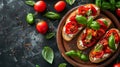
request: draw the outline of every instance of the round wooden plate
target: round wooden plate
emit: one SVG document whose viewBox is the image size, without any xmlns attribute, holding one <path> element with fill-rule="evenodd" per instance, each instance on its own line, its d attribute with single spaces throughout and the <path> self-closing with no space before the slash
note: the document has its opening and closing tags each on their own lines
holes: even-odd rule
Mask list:
<svg viewBox="0 0 120 67">
<path fill-rule="evenodd" d="M 73 57 L 69 57 L 65 55 L 65 52 L 72 50 L 79 50 L 77 47 L 76 42 L 79 35 L 79 34 L 70 41 L 68 42 L 63 39 L 62 34 L 62 30 L 67 18 L 68 18 L 69 14 L 78 8 L 80 6 L 76 6 L 78 7 L 75 7 L 68 12 L 67 13 L 61 20 L 59 25 L 58 28 L 57 32 L 57 36 L 56 40 L 57 38 L 57 43 L 59 50 L 61 54 L 68 62 L 74 66 L 79 67 L 103 67 L 109 64 L 116 58 L 117 58 L 118 54 L 119 56 L 120 49 L 120 45 L 114 54 L 112 55 L 106 60 L 100 63 L 96 63 L 98 64 L 94 63 L 90 62 L 91 61 L 86 62 L 82 61 L 78 58 Z M 104 17 L 108 17 L 110 20 L 111 18 L 112 24 L 110 28 L 113 28 L 114 27 L 120 30 L 120 24 L 116 17 L 110 12 L 108 11 L 101 10 L 100 14 L 97 18 Z M 90 47 L 92 48 L 89 48 L 83 51 L 84 53 L 89 54 L 89 51 L 94 47 Z"/>
</svg>

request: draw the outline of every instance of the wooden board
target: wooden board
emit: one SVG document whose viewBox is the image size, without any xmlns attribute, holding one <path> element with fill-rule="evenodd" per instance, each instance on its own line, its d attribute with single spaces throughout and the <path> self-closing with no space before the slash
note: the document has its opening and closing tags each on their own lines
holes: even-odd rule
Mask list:
<svg viewBox="0 0 120 67">
<path fill-rule="evenodd" d="M 68 42 L 63 39 L 62 34 L 62 30 L 65 23 L 66 19 L 69 15 L 69 14 L 78 8 L 78 6 L 74 8 L 69 11 L 62 19 L 59 24 L 57 32 L 57 36 L 56 40 L 57 38 L 57 43 L 59 50 L 61 54 L 68 62 L 74 66 L 81 67 L 99 67 L 97 66 L 102 67 L 103 67 L 111 63 L 118 55 L 120 51 L 120 44 L 119 46 L 115 53 L 112 55 L 106 60 L 100 63 L 94 64 L 96 63 L 91 63 L 90 61 L 86 62 L 83 61 L 77 58 L 73 57 L 69 57 L 65 55 L 65 52 L 72 50 L 78 50 L 76 43 L 78 42 L 76 42 L 78 37 L 78 36 L 80 33 L 72 40 Z M 120 30 L 120 24 L 116 17 L 111 13 L 109 11 L 101 10 L 100 15 L 95 19 L 103 17 L 108 17 L 110 20 L 111 18 L 112 24 L 110 27 L 110 28 L 114 28 L 114 27 Z M 89 51 L 94 47 L 90 47 L 92 48 L 89 48 L 83 51 L 84 52 L 87 54 L 89 54 Z"/>
</svg>

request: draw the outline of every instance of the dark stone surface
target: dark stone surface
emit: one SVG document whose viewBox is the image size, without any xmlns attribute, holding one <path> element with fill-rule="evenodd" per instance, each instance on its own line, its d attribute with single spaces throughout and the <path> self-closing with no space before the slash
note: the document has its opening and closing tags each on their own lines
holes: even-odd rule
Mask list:
<svg viewBox="0 0 120 67">
<path fill-rule="evenodd" d="M 40 34 L 35 30 L 35 24 L 33 25 L 29 25 L 25 20 L 26 14 L 30 12 L 32 13 L 36 13 L 35 12 L 33 8 L 25 4 L 25 0 L 0 0 L 0 67 L 35 67 L 36 64 L 40 65 L 42 67 L 57 67 L 59 64 L 64 62 L 68 64 L 67 65 L 67 67 L 71 67 L 73 66 L 66 62 L 63 57 L 61 55 L 59 51 L 56 43 L 56 39 L 55 37 L 49 40 L 47 40 L 43 37 L 45 36 Z M 41 55 L 41 52 L 44 46 L 49 46 L 54 50 L 55 56 L 53 64 L 50 64 L 45 61 Z M 50 20 L 42 16 L 42 14 L 38 14 L 36 17 L 36 18 L 46 20 L 48 22 L 50 30 L 52 29 L 52 31 L 56 31 L 60 20 Z M 67 4 L 67 6 L 65 10 L 64 11 L 60 13 L 62 17 L 63 16 L 64 16 L 66 12 L 72 8 L 81 4 L 88 3 L 89 0 L 76 0 L 76 2 L 75 4 L 71 6 Z M 45 1 L 47 4 L 47 10 L 45 11 L 56 11 L 53 8 L 54 4 L 59 0 L 45 0 Z"/>
</svg>

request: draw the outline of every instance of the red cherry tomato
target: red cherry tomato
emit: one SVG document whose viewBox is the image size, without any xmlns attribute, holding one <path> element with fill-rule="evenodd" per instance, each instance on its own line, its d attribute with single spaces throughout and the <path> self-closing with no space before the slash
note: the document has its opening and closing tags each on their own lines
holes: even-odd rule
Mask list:
<svg viewBox="0 0 120 67">
<path fill-rule="evenodd" d="M 37 1 L 34 6 L 34 10 L 37 12 L 44 12 L 46 9 L 46 3 L 43 1 Z"/>
<path fill-rule="evenodd" d="M 78 9 L 78 14 L 83 15 L 85 15 L 89 9 L 90 8 L 88 8 L 84 6 L 80 6 Z"/>
<path fill-rule="evenodd" d="M 115 65 L 114 63 L 114 67 L 120 67 L 120 63 L 116 63 Z"/>
<path fill-rule="evenodd" d="M 96 21 L 100 24 L 100 28 L 105 29 L 107 29 L 107 27 L 105 23 L 103 22 L 105 21 L 99 20 Z"/>
<path fill-rule="evenodd" d="M 61 12 L 65 9 L 66 5 L 65 1 L 59 1 L 54 5 L 54 9 L 58 12 Z"/>
<path fill-rule="evenodd" d="M 120 8 L 118 8 L 117 10 L 116 8 L 116 12 L 117 16 L 119 16 L 120 18 Z"/>
<path fill-rule="evenodd" d="M 73 34 L 77 32 L 78 30 L 77 22 L 73 21 L 70 21 L 70 22 L 66 24 L 65 29 L 66 27 L 65 32 L 68 34 Z"/>
<path fill-rule="evenodd" d="M 97 13 L 97 11 L 93 5 L 91 5 L 90 8 L 92 10 L 92 14 L 94 17 Z"/>
<path fill-rule="evenodd" d="M 93 54 L 96 58 L 100 58 L 104 55 L 104 51 L 99 51 L 101 52 L 93 52 Z"/>
<path fill-rule="evenodd" d="M 44 34 L 48 31 L 48 25 L 45 21 L 41 21 L 37 23 L 36 28 L 36 29 L 39 33 Z"/>
</svg>

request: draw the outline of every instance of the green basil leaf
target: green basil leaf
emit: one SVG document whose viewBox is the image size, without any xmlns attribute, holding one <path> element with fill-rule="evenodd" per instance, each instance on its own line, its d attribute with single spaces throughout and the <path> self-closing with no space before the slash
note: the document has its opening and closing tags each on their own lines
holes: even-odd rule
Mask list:
<svg viewBox="0 0 120 67">
<path fill-rule="evenodd" d="M 41 67 L 38 65 L 36 65 L 36 67 Z"/>
<path fill-rule="evenodd" d="M 93 21 L 93 17 L 91 16 L 90 16 L 87 21 L 87 26 L 90 27 L 90 26 Z"/>
<path fill-rule="evenodd" d="M 65 63 L 61 63 L 61 65 L 60 63 L 58 67 L 66 67 L 68 65 Z"/>
<path fill-rule="evenodd" d="M 27 23 L 32 24 L 34 23 L 34 15 L 32 13 L 28 13 L 26 17 L 26 19 Z"/>
<path fill-rule="evenodd" d="M 89 59 L 87 55 L 83 54 L 82 53 L 80 59 L 84 61 L 88 61 L 88 59 Z"/>
<path fill-rule="evenodd" d="M 108 25 L 108 23 L 105 19 L 104 23 L 107 27 Z"/>
<path fill-rule="evenodd" d="M 102 5 L 102 9 L 111 9 L 111 4 L 108 2 L 103 1 Z"/>
<path fill-rule="evenodd" d="M 81 24 L 87 24 L 87 18 L 81 15 L 77 15 L 76 18 L 77 22 Z"/>
<path fill-rule="evenodd" d="M 101 51 L 103 49 L 103 45 L 99 44 L 98 43 L 95 47 L 94 51 L 97 52 Z"/>
<path fill-rule="evenodd" d="M 87 16 L 90 16 L 92 13 L 92 11 L 90 10 L 87 11 Z"/>
<path fill-rule="evenodd" d="M 74 4 L 76 0 L 66 0 L 66 1 L 69 5 L 73 5 Z"/>
<path fill-rule="evenodd" d="M 76 51 L 72 50 L 65 53 L 67 56 L 77 56 L 77 55 Z"/>
<path fill-rule="evenodd" d="M 45 46 L 42 51 L 42 55 L 43 57 L 48 63 L 52 64 L 53 62 L 54 57 L 54 53 L 52 49 L 50 47 L 46 46 Z"/>
<path fill-rule="evenodd" d="M 91 40 L 92 39 L 92 35 L 93 34 L 89 33 L 86 38 L 87 40 Z"/>
<path fill-rule="evenodd" d="M 114 50 L 116 50 L 115 43 L 115 39 L 113 33 L 109 38 L 109 47 Z"/>
<path fill-rule="evenodd" d="M 96 0 L 95 3 L 98 7 L 101 7 L 102 1 L 103 0 Z"/>
<path fill-rule="evenodd" d="M 56 20 L 54 19 L 60 19 L 61 18 L 59 14 L 54 12 L 47 12 L 47 14 L 46 12 L 44 16 L 50 19 Z"/>
<path fill-rule="evenodd" d="M 30 1 L 25 1 L 26 4 L 32 6 L 34 6 L 35 2 L 36 1 L 28 0 Z"/>
<path fill-rule="evenodd" d="M 94 20 L 90 26 L 92 29 L 97 30 L 100 28 L 100 24 L 97 22 L 95 21 Z"/>
<path fill-rule="evenodd" d="M 115 0 L 110 0 L 110 3 L 113 5 L 115 5 Z"/>
<path fill-rule="evenodd" d="M 119 8 L 120 8 L 120 2 L 119 0 L 116 4 L 116 7 Z"/>
<path fill-rule="evenodd" d="M 45 37 L 46 39 L 50 39 L 55 36 L 55 32 L 50 32 L 52 33 L 48 33 Z"/>
</svg>

